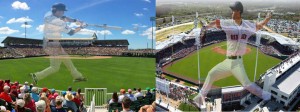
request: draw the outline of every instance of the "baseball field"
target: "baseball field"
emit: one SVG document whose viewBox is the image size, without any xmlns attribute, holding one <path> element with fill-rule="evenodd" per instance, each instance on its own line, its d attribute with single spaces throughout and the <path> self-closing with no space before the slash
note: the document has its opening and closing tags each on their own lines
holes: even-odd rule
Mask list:
<svg viewBox="0 0 300 112">
<path fill-rule="evenodd" d="M 61 65 L 59 71 L 39 81 L 37 87 L 43 87 L 54 88 L 58 90 L 66 90 L 71 85 L 74 89 L 81 88 L 108 88 L 108 92 L 119 91 L 121 87 L 126 89 L 131 88 L 136 88 L 141 87 L 143 90 L 147 87 L 155 87 L 154 75 L 155 71 L 154 67 L 155 63 L 154 58 L 127 57 L 116 57 L 97 59 L 85 59 L 78 56 L 74 56 L 79 58 L 73 58 L 72 60 L 78 71 L 79 71 L 89 80 L 86 82 L 78 82 L 74 83 L 71 75 L 63 63 Z M 50 62 L 47 57 L 37 57 L 33 58 L 11 59 L 1 60 L 0 69 L 0 79 L 11 79 L 11 81 L 18 81 L 23 84 L 25 81 L 32 82 L 32 80 L 28 73 L 33 73 L 44 69 L 48 67 Z"/>
<path fill-rule="evenodd" d="M 200 55 L 200 67 L 201 79 L 202 83 L 205 80 L 206 76 L 211 69 L 216 65 L 226 59 L 226 54 L 224 54 L 224 52 L 226 53 L 226 42 L 220 42 L 222 43 L 215 44 L 202 48 L 198 51 Z M 187 78 L 196 80 L 198 79 L 197 64 L 197 52 L 193 52 L 193 53 L 189 55 L 186 57 L 174 62 L 173 64 L 170 64 L 165 67 L 165 70 Z M 258 76 L 263 73 L 270 68 L 275 65 L 278 64 L 281 60 L 272 57 L 264 54 L 259 50 L 258 57 L 258 62 L 256 80 L 260 77 Z M 256 55 L 256 48 L 248 45 L 246 55 L 243 56 L 244 64 L 246 72 L 251 82 L 254 78 L 255 63 Z M 240 85 L 240 83 L 232 75 L 228 77 L 215 82 L 213 86 L 223 87 L 227 86 Z"/>
</svg>

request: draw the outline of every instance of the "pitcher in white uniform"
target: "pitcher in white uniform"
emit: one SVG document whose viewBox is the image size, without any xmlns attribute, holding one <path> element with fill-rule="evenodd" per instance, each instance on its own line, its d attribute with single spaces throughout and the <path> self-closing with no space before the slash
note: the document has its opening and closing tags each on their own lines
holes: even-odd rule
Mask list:
<svg viewBox="0 0 300 112">
<path fill-rule="evenodd" d="M 49 55 L 50 55 L 50 66 L 47 68 L 39 72 L 33 73 L 30 74 L 33 79 L 34 83 L 37 84 L 37 81 L 43 79 L 53 73 L 58 71 L 60 68 L 61 63 L 64 63 L 67 68 L 71 73 L 74 82 L 81 81 L 86 81 L 86 77 L 85 79 L 80 72 L 75 67 L 70 59 L 68 59 L 68 54 L 65 52 L 60 43 L 59 40 L 61 37 L 62 33 L 66 33 L 70 35 L 72 35 L 75 33 L 80 31 L 84 26 L 83 22 L 79 22 L 75 19 L 73 19 L 63 16 L 64 15 L 64 11 L 67 11 L 65 5 L 61 3 L 57 3 L 52 6 L 52 11 L 47 13 L 44 18 L 44 24 L 45 22 L 44 29 L 43 48 L 45 52 Z M 81 24 L 81 26 L 77 28 L 73 29 L 72 29 L 67 26 L 67 22 L 77 22 Z M 60 58 L 57 56 L 62 55 L 67 58 Z"/>
<path fill-rule="evenodd" d="M 259 86 L 249 80 L 245 70 L 242 58 L 246 51 L 247 42 L 248 38 L 263 27 L 271 18 L 271 13 L 268 13 L 264 21 L 257 23 L 253 23 L 249 21 L 241 19 L 241 15 L 243 12 L 243 6 L 241 2 L 238 1 L 233 4 L 230 7 L 232 11 L 232 19 L 224 20 L 217 20 L 210 23 L 209 25 L 205 26 L 206 29 L 214 27 L 221 29 L 226 33 L 227 43 L 227 52 L 226 59 L 222 62 L 213 67 L 208 73 L 205 82 L 198 95 L 193 99 L 198 107 L 205 107 L 205 98 L 209 91 L 214 81 L 216 81 L 227 77 L 233 74 L 234 77 L 241 83 L 244 88 L 253 94 L 264 100 L 268 100 L 271 98 L 271 94 L 267 91 L 263 91 Z"/>
</svg>

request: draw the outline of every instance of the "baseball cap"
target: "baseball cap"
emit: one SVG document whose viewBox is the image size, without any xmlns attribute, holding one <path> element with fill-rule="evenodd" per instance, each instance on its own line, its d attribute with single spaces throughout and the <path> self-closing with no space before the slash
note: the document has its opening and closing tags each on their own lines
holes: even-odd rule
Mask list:
<svg viewBox="0 0 300 112">
<path fill-rule="evenodd" d="M 48 88 L 44 87 L 43 89 L 42 87 L 42 92 L 47 92 L 48 90 Z"/>
<path fill-rule="evenodd" d="M 16 102 L 17 105 L 21 107 L 24 107 L 25 103 L 26 102 L 22 99 L 18 99 Z"/>
<path fill-rule="evenodd" d="M 3 90 L 4 89 L 5 90 L 9 90 L 11 88 L 8 86 L 4 86 Z"/>
<path fill-rule="evenodd" d="M 6 107 L 4 106 L 0 106 L 0 111 L 3 112 L 1 111 L 6 112 Z"/>
<path fill-rule="evenodd" d="M 241 2 L 239 1 L 237 1 L 235 2 L 229 6 L 232 10 L 239 10 L 242 14 L 243 12 L 243 6 Z"/>
<path fill-rule="evenodd" d="M 61 3 L 57 3 L 53 5 L 52 8 L 53 9 L 63 11 L 67 11 L 66 6 L 65 4 Z"/>
</svg>

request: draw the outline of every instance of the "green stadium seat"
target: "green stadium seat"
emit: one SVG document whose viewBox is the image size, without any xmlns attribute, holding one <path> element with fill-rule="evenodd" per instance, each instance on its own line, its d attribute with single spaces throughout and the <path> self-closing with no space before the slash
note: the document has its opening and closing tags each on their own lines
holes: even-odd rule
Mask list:
<svg viewBox="0 0 300 112">
<path fill-rule="evenodd" d="M 140 103 L 137 99 L 136 101 L 133 101 L 130 106 L 130 109 L 134 111 L 138 112 L 141 106 L 140 107 Z"/>
<path fill-rule="evenodd" d="M 109 107 L 108 111 L 111 112 L 116 112 L 114 111 L 118 109 L 120 112 L 122 109 L 122 104 L 120 103 L 112 103 L 108 105 L 110 106 Z"/>
<path fill-rule="evenodd" d="M 151 97 L 145 97 L 142 102 L 141 104 L 142 106 L 151 104 Z"/>
<path fill-rule="evenodd" d="M 2 99 L 0 99 L 0 106 L 7 106 L 6 103 L 6 101 Z"/>
<path fill-rule="evenodd" d="M 137 96 L 137 102 L 138 100 L 140 104 L 141 104 L 144 98 L 143 96 L 139 96 L 138 98 Z"/>
</svg>

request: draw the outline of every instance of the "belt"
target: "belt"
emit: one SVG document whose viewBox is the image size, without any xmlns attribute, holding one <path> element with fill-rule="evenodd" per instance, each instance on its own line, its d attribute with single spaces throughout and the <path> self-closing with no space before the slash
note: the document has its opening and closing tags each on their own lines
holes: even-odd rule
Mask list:
<svg viewBox="0 0 300 112">
<path fill-rule="evenodd" d="M 242 56 L 227 56 L 228 59 L 238 59 L 242 58 Z"/>
</svg>

